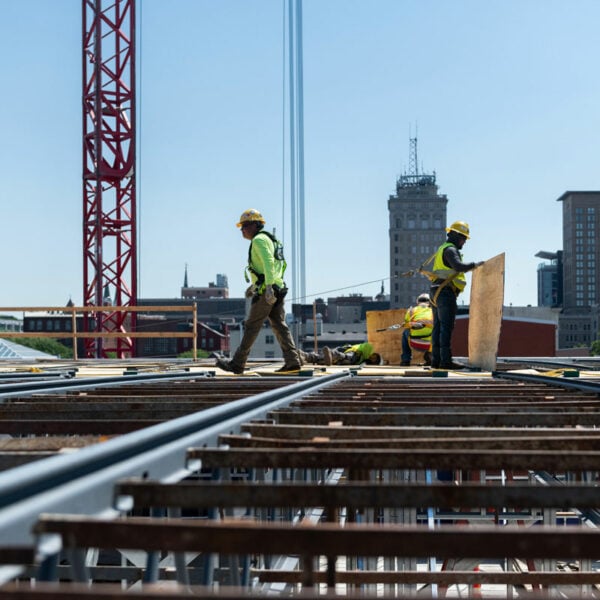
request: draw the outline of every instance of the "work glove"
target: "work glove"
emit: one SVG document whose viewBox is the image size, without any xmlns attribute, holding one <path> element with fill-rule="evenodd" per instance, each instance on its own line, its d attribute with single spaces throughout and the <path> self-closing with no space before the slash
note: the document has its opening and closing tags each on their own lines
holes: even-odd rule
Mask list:
<svg viewBox="0 0 600 600">
<path fill-rule="evenodd" d="M 247 288 L 245 292 L 245 296 L 246 298 L 250 298 L 254 296 L 255 292 L 255 288 L 254 283 Z"/>
<path fill-rule="evenodd" d="M 272 305 L 276 303 L 276 299 L 274 291 L 272 285 L 267 285 L 264 293 L 264 297 L 267 304 Z"/>
<path fill-rule="evenodd" d="M 420 322 L 416 322 L 411 325 L 412 330 L 413 329 L 420 329 L 424 328 L 424 324 Z"/>
<path fill-rule="evenodd" d="M 474 264 L 474 268 L 475 268 L 479 267 L 483 265 L 485 261 L 480 261 L 475 263 Z"/>
</svg>

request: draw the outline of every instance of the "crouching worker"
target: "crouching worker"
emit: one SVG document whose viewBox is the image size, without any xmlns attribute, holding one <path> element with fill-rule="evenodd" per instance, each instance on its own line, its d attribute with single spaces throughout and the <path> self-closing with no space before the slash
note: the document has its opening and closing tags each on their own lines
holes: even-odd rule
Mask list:
<svg viewBox="0 0 600 600">
<path fill-rule="evenodd" d="M 433 322 L 433 314 L 430 302 L 430 296 L 426 293 L 422 293 L 417 298 L 417 304 L 411 307 L 406 311 L 404 323 L 404 329 L 402 337 L 402 345 L 401 366 L 410 366 L 412 357 L 412 350 L 424 352 L 424 361 L 426 365 L 431 365 L 431 355 L 430 351 L 431 345 Z"/>
</svg>

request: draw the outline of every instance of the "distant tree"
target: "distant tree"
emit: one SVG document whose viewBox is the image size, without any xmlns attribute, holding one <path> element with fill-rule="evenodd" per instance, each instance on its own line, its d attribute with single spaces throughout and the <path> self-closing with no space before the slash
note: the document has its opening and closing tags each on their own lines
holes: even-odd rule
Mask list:
<svg viewBox="0 0 600 600">
<path fill-rule="evenodd" d="M 45 338 L 8 338 L 15 343 L 24 346 L 61 358 L 73 358 L 73 353 L 72 349 L 53 339 Z"/>
<path fill-rule="evenodd" d="M 595 340 L 591 345 L 590 350 L 590 354 L 593 356 L 599 356 L 600 354 L 600 340 Z"/>
</svg>

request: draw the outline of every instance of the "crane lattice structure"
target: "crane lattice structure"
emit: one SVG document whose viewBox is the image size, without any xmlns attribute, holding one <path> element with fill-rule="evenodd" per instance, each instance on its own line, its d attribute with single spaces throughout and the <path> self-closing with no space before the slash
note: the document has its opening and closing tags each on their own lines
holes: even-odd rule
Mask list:
<svg viewBox="0 0 600 600">
<path fill-rule="evenodd" d="M 83 38 L 83 196 L 84 284 L 83 303 L 87 306 L 102 306 L 105 292 L 111 295 L 115 307 L 135 306 L 137 295 L 136 199 L 135 166 L 136 151 L 135 76 L 135 0 L 82 0 Z M 84 330 L 102 333 L 129 333 L 136 330 L 135 312 L 116 311 L 92 313 L 84 323 Z M 103 358 L 114 352 L 119 359 L 136 355 L 132 337 L 107 338 L 100 336 L 86 340 L 86 356 Z"/>
</svg>

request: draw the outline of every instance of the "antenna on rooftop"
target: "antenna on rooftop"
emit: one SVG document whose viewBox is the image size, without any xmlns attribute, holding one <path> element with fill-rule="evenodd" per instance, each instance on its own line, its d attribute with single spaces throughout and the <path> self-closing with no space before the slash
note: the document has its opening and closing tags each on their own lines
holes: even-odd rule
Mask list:
<svg viewBox="0 0 600 600">
<path fill-rule="evenodd" d="M 418 164 L 417 141 L 417 137 L 409 138 L 409 168 L 408 173 L 409 175 L 418 176 Z"/>
<path fill-rule="evenodd" d="M 397 190 L 402 188 L 420 186 L 435 185 L 435 172 L 432 174 L 426 174 L 422 165 L 420 171 L 419 169 L 417 143 L 418 141 L 417 132 L 413 138 L 412 133 L 409 128 L 409 164 L 407 172 L 400 176 L 397 181 Z"/>
<path fill-rule="evenodd" d="M 417 177 L 419 173 L 418 162 L 417 142 L 418 136 L 418 126 L 419 125 L 415 124 L 415 133 L 413 138 L 410 125 L 409 127 L 409 166 L 407 174 L 412 176 Z"/>
</svg>

